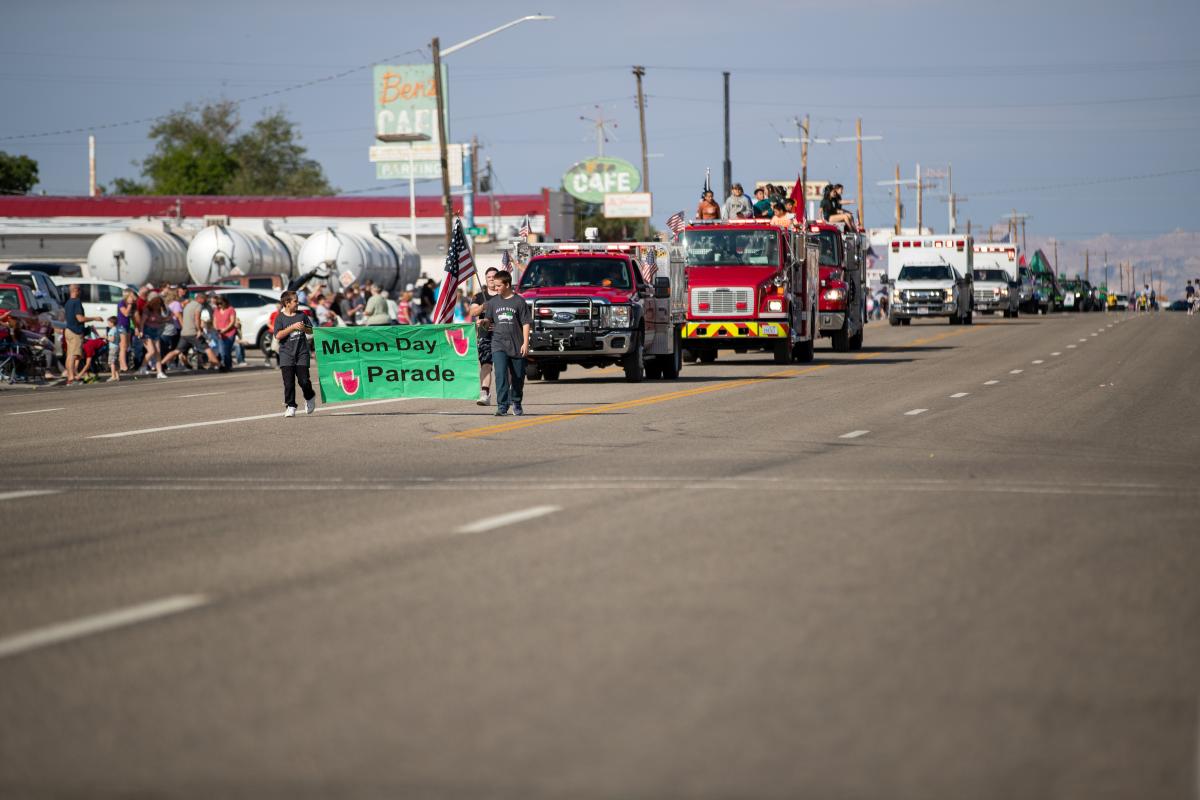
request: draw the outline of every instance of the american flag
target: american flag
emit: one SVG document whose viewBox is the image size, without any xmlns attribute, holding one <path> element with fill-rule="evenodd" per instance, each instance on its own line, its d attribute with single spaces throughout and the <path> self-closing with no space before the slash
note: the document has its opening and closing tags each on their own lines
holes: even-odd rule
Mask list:
<svg viewBox="0 0 1200 800">
<path fill-rule="evenodd" d="M 684 217 L 684 212 L 681 210 L 669 217 L 666 222 L 667 228 L 676 236 L 680 235 L 685 229 L 686 225 Z"/>
<path fill-rule="evenodd" d="M 520 236 L 526 239 L 531 235 L 532 231 L 528 214 L 524 219 L 519 231 Z"/>
<path fill-rule="evenodd" d="M 511 272 L 512 259 L 509 250 L 503 250 L 501 258 L 500 269 Z"/>
<path fill-rule="evenodd" d="M 658 271 L 657 264 L 656 248 L 650 246 L 645 252 L 642 265 L 642 276 L 647 284 L 652 285 L 656 276 Z"/>
<path fill-rule="evenodd" d="M 467 282 L 475 272 L 473 257 L 464 234 L 461 219 L 456 219 L 449 252 L 446 260 L 445 275 L 432 316 L 432 323 L 437 324 L 450 324 L 453 320 L 458 288 Z"/>
</svg>

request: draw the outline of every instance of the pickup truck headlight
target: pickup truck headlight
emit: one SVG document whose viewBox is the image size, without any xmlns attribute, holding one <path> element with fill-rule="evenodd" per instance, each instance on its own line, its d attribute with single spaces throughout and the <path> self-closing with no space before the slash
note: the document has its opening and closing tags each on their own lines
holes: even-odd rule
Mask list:
<svg viewBox="0 0 1200 800">
<path fill-rule="evenodd" d="M 1009 295 L 1009 287 L 1001 287 L 998 291 L 1000 295 L 1005 296 Z"/>
<path fill-rule="evenodd" d="M 780 299 L 773 299 L 767 301 L 767 311 L 778 313 L 783 311 L 783 301 Z"/>
<path fill-rule="evenodd" d="M 613 305 L 608 307 L 607 321 L 609 327 L 618 328 L 631 328 L 631 306 L 627 305 Z"/>
<path fill-rule="evenodd" d="M 897 303 L 901 302 L 901 291 L 897 289 L 892 291 L 891 295 L 892 301 Z"/>
<path fill-rule="evenodd" d="M 943 289 L 944 299 L 947 301 L 952 301 L 954 298 L 954 289 Z"/>
</svg>

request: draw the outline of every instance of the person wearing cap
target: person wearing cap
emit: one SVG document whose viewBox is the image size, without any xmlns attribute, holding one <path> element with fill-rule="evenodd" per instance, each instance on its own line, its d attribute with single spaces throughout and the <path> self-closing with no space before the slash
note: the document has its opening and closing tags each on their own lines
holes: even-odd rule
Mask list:
<svg viewBox="0 0 1200 800">
<path fill-rule="evenodd" d="M 722 211 L 722 218 L 727 219 L 743 219 L 752 218 L 754 214 L 753 205 L 745 194 L 741 183 L 735 183 L 732 187 L 730 196 L 726 199 Z"/>
<path fill-rule="evenodd" d="M 198 360 L 201 355 L 206 357 L 208 368 L 217 367 L 219 362 L 215 354 L 209 346 L 204 328 L 204 315 L 208 312 L 206 304 L 207 294 L 202 291 L 196 293 L 184 308 L 180 334 L 179 352 L 181 359 L 186 359 L 191 351 L 196 350 Z M 199 361 L 195 367 L 200 367 Z"/>
</svg>

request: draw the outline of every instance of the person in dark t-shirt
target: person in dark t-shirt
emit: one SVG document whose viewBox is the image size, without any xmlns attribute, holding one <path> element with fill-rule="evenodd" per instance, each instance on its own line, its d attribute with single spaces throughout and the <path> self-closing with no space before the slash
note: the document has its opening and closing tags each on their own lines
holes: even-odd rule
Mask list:
<svg viewBox="0 0 1200 800">
<path fill-rule="evenodd" d="M 308 317 L 298 310 L 298 299 L 295 291 L 284 291 L 281 296 L 281 308 L 276 317 L 272 333 L 279 344 L 279 365 L 284 385 L 285 417 L 294 417 L 296 413 L 295 383 L 299 383 L 306 404 L 305 413 L 312 414 L 315 409 L 315 395 L 309 375 L 310 351 L 307 336 L 312 330 L 312 324 Z"/>
<path fill-rule="evenodd" d="M 500 270 L 494 280 L 501 293 L 487 301 L 485 314 L 491 333 L 491 346 L 497 393 L 497 416 L 507 415 L 511 403 L 514 415 L 523 416 L 522 400 L 531 325 L 531 313 L 525 300 L 512 292 L 512 276 L 508 271 Z"/>
</svg>

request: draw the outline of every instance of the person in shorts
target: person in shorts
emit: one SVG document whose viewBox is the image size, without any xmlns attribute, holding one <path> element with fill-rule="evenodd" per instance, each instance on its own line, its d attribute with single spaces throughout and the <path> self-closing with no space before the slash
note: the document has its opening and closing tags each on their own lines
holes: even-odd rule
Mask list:
<svg viewBox="0 0 1200 800">
<path fill-rule="evenodd" d="M 65 323 L 64 335 L 66 342 L 65 353 L 66 385 L 72 385 L 82 378 L 83 374 L 77 372 L 78 361 L 83 358 L 83 342 L 87 322 L 100 320 L 100 318 L 85 315 L 81 298 L 81 287 L 77 284 L 71 284 L 69 290 L 69 298 L 64 307 Z"/>
<path fill-rule="evenodd" d="M 315 395 L 309 375 L 309 366 L 311 353 L 307 337 L 312 331 L 312 324 L 308 317 L 299 311 L 297 295 L 294 291 L 284 291 L 280 297 L 281 307 L 271 331 L 279 346 L 279 365 L 284 387 L 285 417 L 295 417 L 296 411 L 295 384 L 299 383 L 306 404 L 305 413 L 312 414 L 315 409 Z"/>
<path fill-rule="evenodd" d="M 205 292 L 199 292 L 184 306 L 181 327 L 179 350 L 181 359 L 186 359 L 193 350 L 197 356 L 196 368 L 201 368 L 200 360 L 204 359 L 210 369 L 219 365 L 216 355 L 209 346 L 204 328 L 204 315 L 207 310 L 206 304 L 207 296 Z"/>
<path fill-rule="evenodd" d="M 120 365 L 120 335 L 117 326 L 117 318 L 113 316 L 108 318 L 107 322 L 108 326 L 107 336 L 108 344 L 108 360 L 110 371 L 110 376 L 106 381 L 110 383 L 120 381 L 119 363 Z"/>
<path fill-rule="evenodd" d="M 476 293 L 472 299 L 469 311 L 471 316 L 476 322 L 477 350 L 480 367 L 480 395 L 476 405 L 487 406 L 491 403 L 491 387 L 494 373 L 493 366 L 491 333 L 484 319 L 487 301 L 500 294 L 495 284 L 495 277 L 499 270 L 493 267 L 485 271 L 485 285 L 482 291 Z"/>
</svg>

